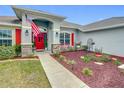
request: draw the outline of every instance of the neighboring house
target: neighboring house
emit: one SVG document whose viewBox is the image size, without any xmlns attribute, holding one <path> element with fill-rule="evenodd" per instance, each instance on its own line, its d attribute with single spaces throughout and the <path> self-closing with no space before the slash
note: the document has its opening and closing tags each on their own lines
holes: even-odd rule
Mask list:
<svg viewBox="0 0 124 93">
<path fill-rule="evenodd" d="M 124 17 L 115 17 L 107 19 L 93 23 L 84 26 L 64 21 L 67 18 L 62 16 L 61 16 L 45 12 L 41 11 L 27 9 L 23 8 L 19 8 L 19 7 L 14 6 L 12 7 L 16 15 L 17 16 L 0 16 L 0 45 L 16 45 L 14 44 L 21 45 L 22 47 L 22 56 L 27 56 L 32 54 L 32 42 L 35 42 L 35 46 L 37 50 L 52 50 L 52 46 L 53 44 L 57 44 L 66 45 L 75 46 L 75 44 L 81 41 L 82 43 L 82 45 L 87 45 L 87 40 L 90 38 L 92 38 L 95 43 L 94 48 L 102 48 L 103 52 L 107 52 L 106 53 L 120 56 L 124 56 L 124 49 L 123 51 L 124 45 L 124 21 Z M 29 19 L 33 21 L 39 28 L 41 32 L 41 34 L 36 37 L 34 35 L 32 32 L 32 28 L 30 23 L 26 21 Z"/>
</svg>

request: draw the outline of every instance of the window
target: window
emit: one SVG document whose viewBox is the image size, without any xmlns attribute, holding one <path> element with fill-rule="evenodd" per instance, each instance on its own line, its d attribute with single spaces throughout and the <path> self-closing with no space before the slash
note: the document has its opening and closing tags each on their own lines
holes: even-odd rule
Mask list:
<svg viewBox="0 0 124 93">
<path fill-rule="evenodd" d="M 64 33 L 60 33 L 60 43 L 64 45 Z"/>
<path fill-rule="evenodd" d="M 70 45 L 70 33 L 67 33 L 63 32 L 65 33 L 60 33 L 60 44 L 65 45 Z"/>
<path fill-rule="evenodd" d="M 2 38 L 2 31 L 0 29 L 0 38 Z"/>
<path fill-rule="evenodd" d="M 70 45 L 70 34 L 69 33 L 65 33 L 65 43 L 66 45 Z"/>
<path fill-rule="evenodd" d="M 11 46 L 12 44 L 12 31 L 10 30 L 2 30 L 1 28 L 0 33 L 0 46 L 4 45 L 7 46 Z"/>
</svg>

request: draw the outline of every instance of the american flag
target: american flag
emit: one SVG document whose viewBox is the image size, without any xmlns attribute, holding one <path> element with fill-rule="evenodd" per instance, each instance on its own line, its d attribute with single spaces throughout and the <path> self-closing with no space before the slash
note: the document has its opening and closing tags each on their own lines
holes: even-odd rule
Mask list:
<svg viewBox="0 0 124 93">
<path fill-rule="evenodd" d="M 40 32 L 40 30 L 38 26 L 32 21 L 29 20 L 27 21 L 31 23 L 32 30 L 34 35 L 37 36 Z"/>
</svg>

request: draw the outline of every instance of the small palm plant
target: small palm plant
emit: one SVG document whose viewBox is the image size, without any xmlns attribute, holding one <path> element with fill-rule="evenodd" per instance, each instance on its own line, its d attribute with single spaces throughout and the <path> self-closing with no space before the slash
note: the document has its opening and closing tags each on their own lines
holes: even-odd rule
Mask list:
<svg viewBox="0 0 124 93">
<path fill-rule="evenodd" d="M 65 60 L 65 57 L 62 55 L 59 56 L 59 61 L 61 62 Z"/>
<path fill-rule="evenodd" d="M 58 57 L 60 56 L 60 52 L 61 51 L 57 50 L 53 52 L 53 56 Z"/>
<path fill-rule="evenodd" d="M 81 72 L 82 74 L 88 76 L 92 76 L 93 75 L 93 71 L 89 68 L 83 68 Z"/>
<path fill-rule="evenodd" d="M 117 66 L 122 64 L 121 61 L 117 60 L 115 60 L 114 62 L 115 66 L 116 64 Z"/>
<path fill-rule="evenodd" d="M 74 64 L 75 64 L 77 63 L 73 60 L 69 60 L 68 59 L 67 64 L 70 64 L 71 65 L 71 69 L 74 70 Z"/>
<path fill-rule="evenodd" d="M 88 55 L 83 55 L 85 56 L 81 56 L 80 59 L 85 63 L 89 63 L 91 61 L 91 57 Z"/>
</svg>

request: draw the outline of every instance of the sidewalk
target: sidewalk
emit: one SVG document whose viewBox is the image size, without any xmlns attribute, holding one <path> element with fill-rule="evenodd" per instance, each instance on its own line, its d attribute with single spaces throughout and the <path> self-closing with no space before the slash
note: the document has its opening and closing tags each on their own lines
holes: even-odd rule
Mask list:
<svg viewBox="0 0 124 93">
<path fill-rule="evenodd" d="M 60 64 L 47 53 L 43 53 L 45 54 L 37 54 L 39 57 L 42 65 L 44 69 L 50 83 L 53 88 L 88 88 L 88 86 L 79 79 L 64 67 Z"/>
</svg>

